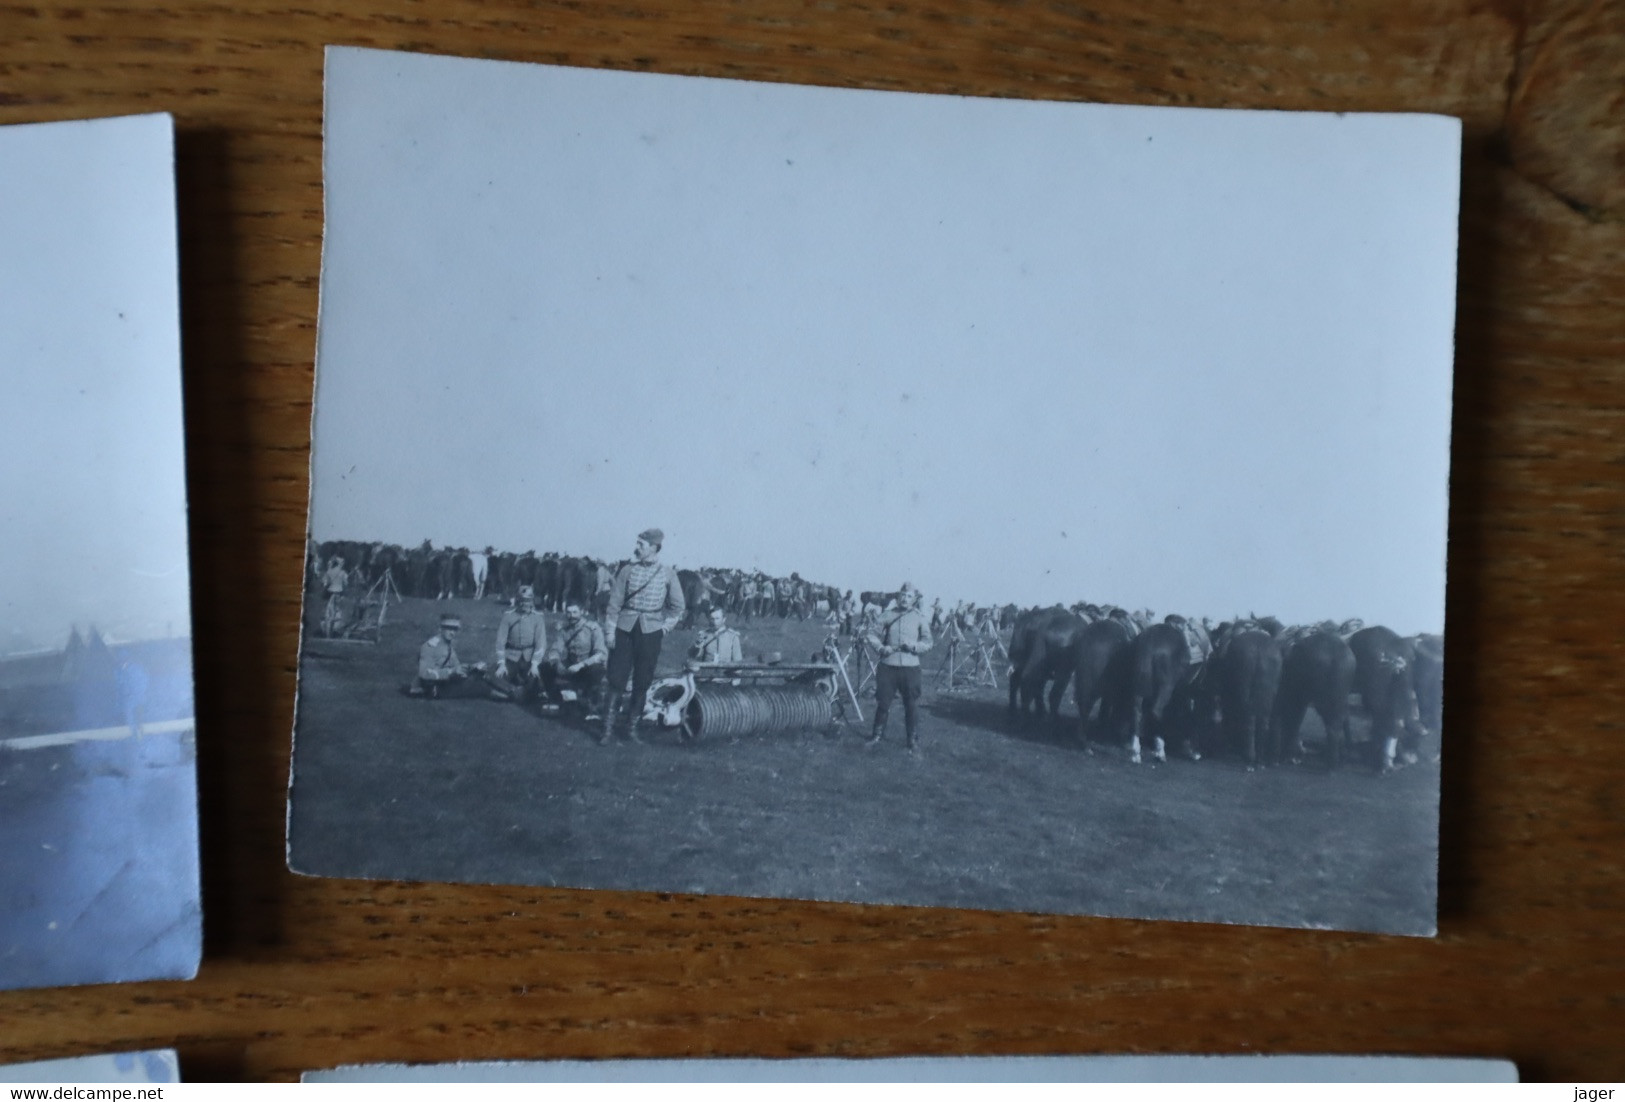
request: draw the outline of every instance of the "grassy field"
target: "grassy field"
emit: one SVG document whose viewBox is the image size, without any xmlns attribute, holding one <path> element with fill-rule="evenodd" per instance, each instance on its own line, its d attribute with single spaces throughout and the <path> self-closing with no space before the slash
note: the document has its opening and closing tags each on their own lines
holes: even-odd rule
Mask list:
<svg viewBox="0 0 1625 1102">
<path fill-rule="evenodd" d="M 921 755 L 904 752 L 900 708 L 894 706 L 890 740 L 872 749 L 858 728 L 748 736 L 683 745 L 674 734 L 598 747 L 584 724 L 476 697 L 425 702 L 404 696 L 419 646 L 448 607 L 462 615 L 461 658 L 489 660 L 500 603 L 408 601 L 396 608 L 378 646 L 306 639 L 301 665 L 291 836 L 294 867 L 302 872 L 347 877 L 540 884 L 1319 927 L 1419 934 L 1435 929 L 1438 767 L 1424 764 L 1384 778 L 1352 765 L 1331 773 L 1314 764 L 1249 772 L 1229 759 L 1131 766 L 1122 748 L 1080 745 L 1072 718 L 1065 733 L 1007 720 L 1003 688 L 934 693 L 938 655 L 926 656 Z M 778 650 L 787 661 L 804 661 L 823 639 L 821 624 L 776 621 L 742 625 L 747 657 Z M 675 632 L 664 642 L 662 670 L 679 667 L 692 633 Z"/>
</svg>

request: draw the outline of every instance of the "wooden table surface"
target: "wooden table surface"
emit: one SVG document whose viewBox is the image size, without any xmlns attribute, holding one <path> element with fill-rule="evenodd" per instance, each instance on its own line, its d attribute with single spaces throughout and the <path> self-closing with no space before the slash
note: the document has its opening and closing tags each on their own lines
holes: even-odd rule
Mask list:
<svg viewBox="0 0 1625 1102">
<path fill-rule="evenodd" d="M 503 1058 L 1205 1052 L 1374 1052 L 1512 1057 L 1527 1078 L 1625 1080 L 1625 736 L 1620 675 L 1625 629 L 1625 4 L 1612 0 L 1280 0 L 1266 5 L 1190 4 L 1175 0 L 533 0 L 360 0 L 333 14 L 258 0 L 55 5 L 0 0 L 0 124 L 165 110 L 176 115 L 194 562 L 206 945 L 196 981 L 0 993 L 0 1063 L 174 1044 L 189 1079 L 285 1079 L 335 1063 Z M 285 871 L 283 849 L 322 215 L 320 165 L 322 45 L 333 43 L 589 66 L 859 87 L 1143 104 L 1449 113 L 1465 120 L 1465 145 L 1448 612 L 1449 643 L 1440 937 L 1424 939 L 1009 914 L 622 893 L 312 880 Z"/>
</svg>

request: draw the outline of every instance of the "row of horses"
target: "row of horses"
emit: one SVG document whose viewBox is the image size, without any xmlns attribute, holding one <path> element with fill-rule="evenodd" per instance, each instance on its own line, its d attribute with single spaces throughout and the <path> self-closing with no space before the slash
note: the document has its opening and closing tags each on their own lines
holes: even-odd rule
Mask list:
<svg viewBox="0 0 1625 1102">
<path fill-rule="evenodd" d="M 1009 709 L 1013 715 L 1046 714 L 1059 722 L 1061 702 L 1070 686 L 1078 708 L 1078 737 L 1126 743 L 1132 761 L 1140 762 L 1147 738 L 1155 758 L 1166 761 L 1169 743 L 1176 743 L 1193 759 L 1218 750 L 1236 754 L 1250 767 L 1303 758 L 1303 722 L 1312 708 L 1326 733 L 1326 761 L 1335 768 L 1352 744 L 1351 705 L 1356 698 L 1369 716 L 1373 764 L 1385 772 L 1422 754 L 1427 740 L 1435 754 L 1442 721 L 1443 636 L 1402 637 L 1388 628 L 1353 621 L 1288 627 L 1272 617 L 1240 619 L 1212 627 L 1174 615 L 1150 624 L 1124 614 L 1100 614 L 1090 608 L 1029 609 L 1016 617 L 1010 644 Z"/>
</svg>

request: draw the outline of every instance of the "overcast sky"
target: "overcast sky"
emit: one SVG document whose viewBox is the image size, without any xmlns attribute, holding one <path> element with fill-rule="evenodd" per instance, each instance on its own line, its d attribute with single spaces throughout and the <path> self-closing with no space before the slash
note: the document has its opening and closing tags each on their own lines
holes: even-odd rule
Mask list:
<svg viewBox="0 0 1625 1102">
<path fill-rule="evenodd" d="M 316 536 L 625 556 L 640 528 L 662 526 L 674 563 L 758 567 L 862 589 L 915 581 L 931 596 L 1039 603 L 1083 598 L 1222 617 L 1250 609 L 1299 620 L 1358 615 L 1408 632 L 1442 627 L 1460 126 L 1448 118 L 1114 107 L 823 89 L 333 49 L 328 56 L 325 233 L 311 528 Z"/>
<path fill-rule="evenodd" d="M 0 653 L 62 644 L 72 625 L 96 627 L 118 640 L 190 633 L 184 455 L 181 396 L 172 125 L 168 115 L 0 127 L 0 365 L 5 365 L 6 391 L 0 410 L 0 522 L 4 527 L 6 569 L 0 573 Z"/>
</svg>

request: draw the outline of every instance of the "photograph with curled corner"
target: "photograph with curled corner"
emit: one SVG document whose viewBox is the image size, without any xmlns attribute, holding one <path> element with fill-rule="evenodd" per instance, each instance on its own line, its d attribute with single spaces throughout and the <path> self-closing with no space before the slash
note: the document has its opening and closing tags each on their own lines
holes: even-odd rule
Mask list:
<svg viewBox="0 0 1625 1102">
<path fill-rule="evenodd" d="M 303 874 L 669 891 L 1431 934 L 1436 930 L 1439 779 L 1460 125 L 1449 117 L 1109 106 L 793 86 L 331 48 L 326 68 L 324 245 L 305 594 L 289 826 L 289 866 Z"/>
<path fill-rule="evenodd" d="M 192 977 L 199 963 L 201 940 L 187 509 L 182 411 L 173 125 L 169 115 L 154 115 L 0 127 L 0 362 L 7 368 L 8 394 L 0 409 L 0 506 L 8 566 L 0 580 L 0 989 Z"/>
</svg>

